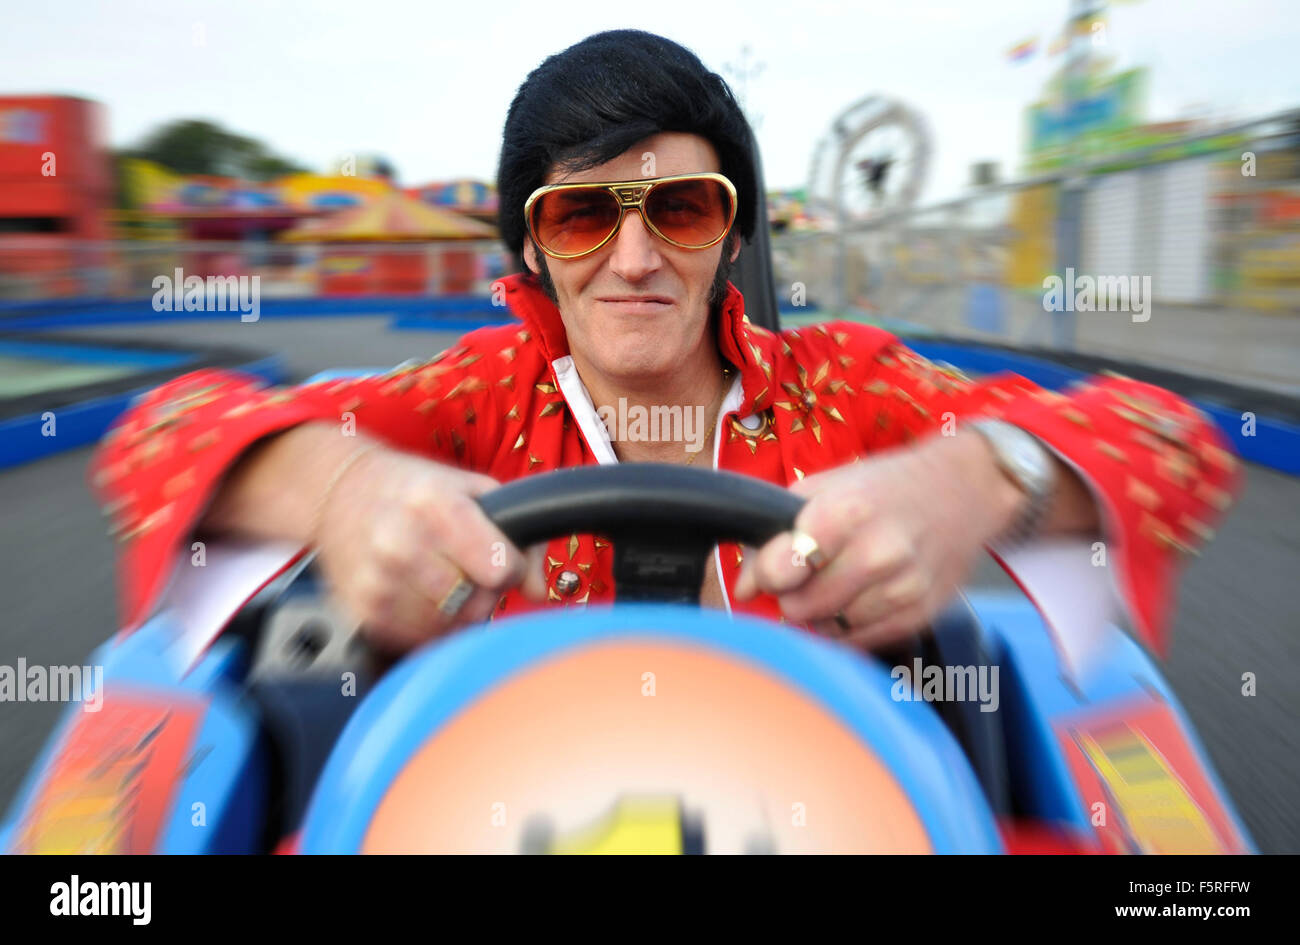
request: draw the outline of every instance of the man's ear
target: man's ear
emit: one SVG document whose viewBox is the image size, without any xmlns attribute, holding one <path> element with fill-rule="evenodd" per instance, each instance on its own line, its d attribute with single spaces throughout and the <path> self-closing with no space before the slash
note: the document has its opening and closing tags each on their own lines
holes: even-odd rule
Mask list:
<svg viewBox="0 0 1300 945">
<path fill-rule="evenodd" d="M 523 248 L 523 258 L 526 265 L 533 275 L 540 276 L 540 265 L 538 261 L 536 248 L 533 243 L 531 237 L 525 236 Z"/>
<path fill-rule="evenodd" d="M 729 261 L 734 264 L 736 261 L 740 252 L 742 240 L 738 233 L 733 236 L 732 240 L 733 244 L 730 248 L 730 254 Z"/>
</svg>

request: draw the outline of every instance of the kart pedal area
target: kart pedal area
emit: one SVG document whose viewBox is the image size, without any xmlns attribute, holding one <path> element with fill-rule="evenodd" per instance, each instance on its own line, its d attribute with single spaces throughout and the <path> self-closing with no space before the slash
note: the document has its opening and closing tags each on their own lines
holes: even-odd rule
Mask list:
<svg viewBox="0 0 1300 945">
<path fill-rule="evenodd" d="M 240 631 L 255 650 L 245 690 L 248 700 L 255 706 L 269 754 L 271 804 L 267 813 L 265 848 L 273 849 L 298 830 L 320 774 L 342 731 L 384 668 L 362 640 L 359 627 L 325 596 L 309 570 L 305 568 L 271 591 L 266 606 L 255 609 L 252 626 L 245 625 Z"/>
</svg>

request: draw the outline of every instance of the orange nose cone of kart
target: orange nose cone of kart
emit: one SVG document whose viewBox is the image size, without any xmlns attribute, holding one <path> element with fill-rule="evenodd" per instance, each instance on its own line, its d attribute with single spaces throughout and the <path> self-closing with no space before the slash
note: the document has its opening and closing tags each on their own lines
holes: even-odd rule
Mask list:
<svg viewBox="0 0 1300 945">
<path fill-rule="evenodd" d="M 915 809 L 885 764 L 834 715 L 796 689 L 747 664 L 684 645 L 621 641 L 577 648 L 513 676 L 438 730 L 409 759 L 380 803 L 363 843 L 364 852 L 528 852 L 541 831 L 547 851 L 685 852 L 695 843 L 706 852 L 926 853 L 931 845 Z"/>
</svg>

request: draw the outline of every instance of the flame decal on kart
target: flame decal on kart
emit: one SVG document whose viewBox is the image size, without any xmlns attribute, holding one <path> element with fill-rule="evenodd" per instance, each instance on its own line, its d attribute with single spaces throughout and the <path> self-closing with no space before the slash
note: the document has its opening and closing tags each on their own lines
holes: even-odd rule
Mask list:
<svg viewBox="0 0 1300 945">
<path fill-rule="evenodd" d="M 205 708 L 202 703 L 160 702 L 149 699 L 116 695 L 97 714 L 77 714 L 18 833 L 14 853 L 153 853 L 176 788 L 188 768 L 184 761 Z"/>
</svg>

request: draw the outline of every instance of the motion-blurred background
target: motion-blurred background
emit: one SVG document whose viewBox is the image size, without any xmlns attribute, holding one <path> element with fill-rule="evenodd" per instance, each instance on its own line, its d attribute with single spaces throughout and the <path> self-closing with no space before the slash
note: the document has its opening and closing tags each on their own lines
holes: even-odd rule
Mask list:
<svg viewBox="0 0 1300 945">
<path fill-rule="evenodd" d="M 1246 494 L 1214 543 L 1188 566 L 1169 674 L 1261 849 L 1298 852 L 1300 614 L 1293 585 L 1300 568 L 1300 71 L 1295 61 L 1300 22 L 1287 0 L 994 0 L 986 2 L 700 4 L 659 0 L 645 16 L 606 6 L 500 3 L 462 11 L 421 3 L 60 3 L 7 10 L 0 34 L 0 623 L 0 663 L 76 664 L 115 628 L 112 546 L 83 482 L 91 444 L 138 390 L 205 363 L 242 367 L 273 381 L 294 381 L 329 366 L 384 366 L 437 352 L 463 331 L 507 317 L 491 303 L 491 283 L 513 266 L 496 237 L 495 161 L 506 108 L 519 82 L 545 57 L 598 30 L 638 25 L 685 43 L 730 81 L 751 119 L 765 166 L 772 275 L 754 269 L 787 325 L 840 317 L 873 321 L 905 334 L 920 351 L 971 371 L 1013 369 L 1050 384 L 1105 367 L 1168 385 L 1209 410 L 1248 462 Z M 0 703 L 0 804 L 7 804 L 62 707 Z M 256 321 L 234 309 L 159 305 L 158 278 L 258 277 Z M 1078 276 L 1131 279 L 1151 293 L 1122 311 L 1052 310 L 1044 280 Z M 1244 672 L 1258 676 L 1258 695 L 1241 695 Z"/>
</svg>

